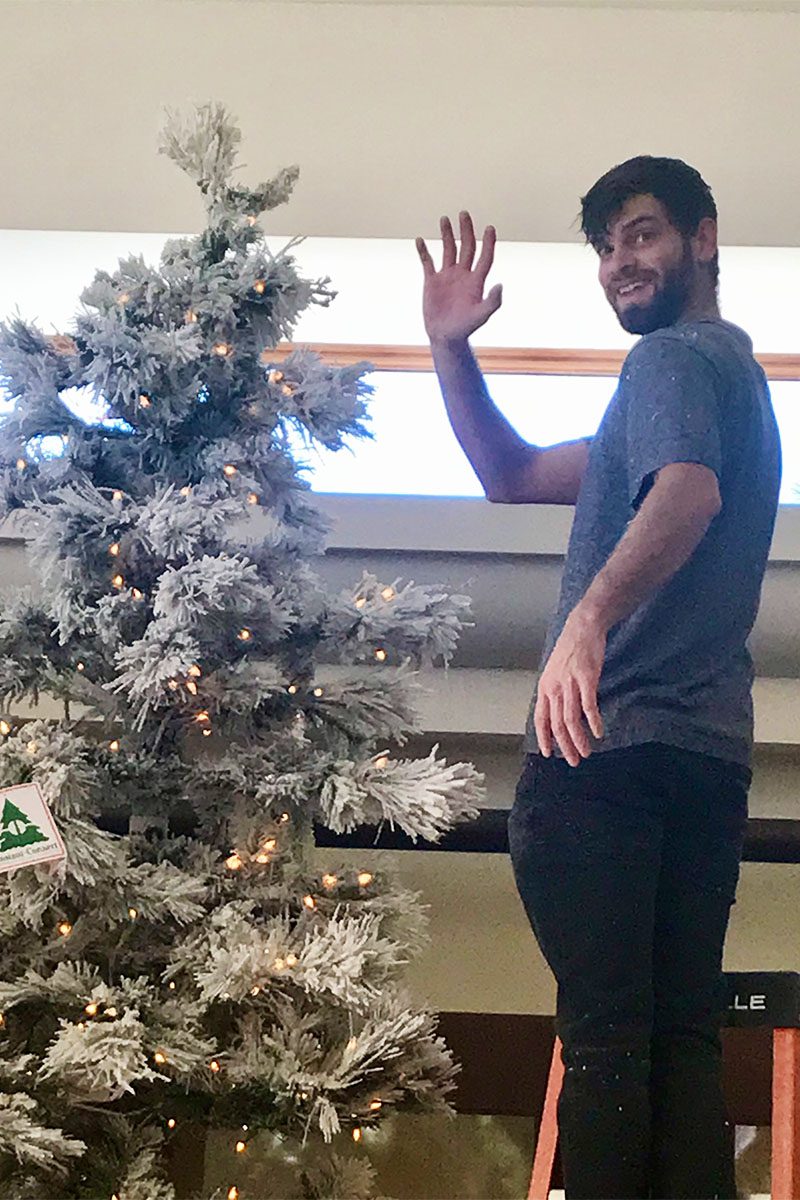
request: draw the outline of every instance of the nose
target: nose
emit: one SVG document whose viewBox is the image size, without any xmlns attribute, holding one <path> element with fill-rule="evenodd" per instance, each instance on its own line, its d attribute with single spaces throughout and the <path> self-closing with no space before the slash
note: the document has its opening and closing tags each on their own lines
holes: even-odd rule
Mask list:
<svg viewBox="0 0 800 1200">
<path fill-rule="evenodd" d="M 630 247 L 620 246 L 613 249 L 601 260 L 600 269 L 600 281 L 603 288 L 607 291 L 616 289 L 621 283 L 637 274 L 638 261 L 634 250 Z"/>
</svg>

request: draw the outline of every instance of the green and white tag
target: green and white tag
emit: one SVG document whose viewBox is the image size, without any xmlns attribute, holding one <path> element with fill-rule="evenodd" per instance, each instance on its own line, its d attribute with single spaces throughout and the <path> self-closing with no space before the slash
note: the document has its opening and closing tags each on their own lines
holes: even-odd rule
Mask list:
<svg viewBox="0 0 800 1200">
<path fill-rule="evenodd" d="M 38 784 L 29 783 L 0 789 L 0 873 L 26 866 L 57 861 L 65 857 L 65 847 Z"/>
</svg>

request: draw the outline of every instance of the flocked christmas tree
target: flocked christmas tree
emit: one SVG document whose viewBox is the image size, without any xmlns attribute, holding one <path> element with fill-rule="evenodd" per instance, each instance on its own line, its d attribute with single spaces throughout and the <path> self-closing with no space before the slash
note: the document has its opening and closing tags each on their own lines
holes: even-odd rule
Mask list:
<svg viewBox="0 0 800 1200">
<path fill-rule="evenodd" d="M 169 1145 L 187 1125 L 238 1130 L 242 1153 L 258 1130 L 270 1130 L 296 1151 L 295 1195 L 366 1197 L 374 1186 L 362 1146 L 337 1155 L 325 1144 L 378 1122 L 389 1112 L 445 1105 L 455 1069 L 434 1023 L 402 990 L 402 965 L 422 942 L 418 901 L 393 881 L 363 870 L 315 869 L 314 822 L 342 831 L 388 821 L 414 836 L 434 839 L 476 810 L 482 780 L 470 765 L 402 758 L 397 751 L 414 727 L 415 668 L 450 658 L 467 614 L 467 600 L 430 588 L 383 583 L 366 574 L 345 594 L 329 596 L 312 566 L 327 533 L 292 450 L 298 435 L 332 449 L 366 432 L 367 364 L 335 369 L 307 349 L 269 356 L 308 305 L 331 302 L 330 282 L 301 279 L 290 250 L 270 253 L 258 218 L 288 198 L 298 173 L 292 168 L 251 191 L 232 182 L 239 132 L 223 109 L 207 104 L 186 125 L 171 117 L 161 147 L 201 189 L 209 217 L 202 235 L 167 241 L 157 270 L 135 256 L 94 277 L 70 333 L 51 338 L 19 317 L 0 327 L 0 365 L 7 394 L 17 402 L 0 427 L 2 510 L 22 509 L 39 587 L 5 593 L 0 614 L 0 787 L 37 781 L 53 812 L 68 853 L 63 861 L 0 875 L 0 1193 L 9 1200 L 67 1197 L 167 1200 Z M 13 710 L 44 695 L 58 700 L 63 717 L 22 719 Z M 213 1195 L 247 1200 L 247 1188 L 233 1178 Z M 97 409 L 92 422 L 76 415 L 75 394 Z M 251 1197 L 271 1195 L 266 1177 Z"/>
</svg>

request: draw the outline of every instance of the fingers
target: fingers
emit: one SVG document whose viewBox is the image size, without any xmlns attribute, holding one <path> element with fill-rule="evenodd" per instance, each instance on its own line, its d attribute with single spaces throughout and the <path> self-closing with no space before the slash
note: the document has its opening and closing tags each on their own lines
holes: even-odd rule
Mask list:
<svg viewBox="0 0 800 1200">
<path fill-rule="evenodd" d="M 579 690 L 574 679 L 563 697 L 563 727 L 573 749 L 582 757 L 589 757 L 591 749 L 583 722 L 583 712 Z M 560 736 L 559 743 L 564 748 Z M 571 764 L 577 765 L 577 762 Z"/>
<path fill-rule="evenodd" d="M 471 270 L 475 254 L 476 246 L 474 227 L 470 214 L 463 210 L 459 215 L 461 246 L 458 263 L 467 270 Z"/>
<path fill-rule="evenodd" d="M 481 282 L 485 282 L 493 263 L 496 238 L 496 229 L 492 226 L 487 226 L 484 232 L 481 251 L 476 267 L 476 272 Z"/>
<path fill-rule="evenodd" d="M 502 285 L 497 283 L 489 292 L 483 302 L 482 309 L 484 316 L 484 320 L 487 320 L 494 312 L 498 310 L 502 303 Z"/>
<path fill-rule="evenodd" d="M 421 260 L 425 277 L 431 276 L 436 273 L 433 261 L 424 239 L 418 237 L 415 242 L 418 253 Z"/>
<path fill-rule="evenodd" d="M 596 686 L 591 686 L 586 680 L 580 680 L 579 684 L 581 697 L 581 704 L 592 733 L 598 739 L 602 739 L 604 735 L 602 718 L 598 707 Z"/>
<path fill-rule="evenodd" d="M 455 234 L 449 217 L 443 215 L 440 219 L 440 227 L 443 250 L 442 269 L 458 265 L 468 270 L 472 270 L 476 249 L 476 239 L 473 222 L 470 214 L 465 209 L 459 215 L 460 251 L 457 250 Z M 488 226 L 484 232 L 481 252 L 475 271 L 483 284 L 493 263 L 496 233 L 493 226 Z M 417 237 L 416 245 L 426 276 L 434 272 L 433 262 L 424 240 Z"/>
<path fill-rule="evenodd" d="M 545 757 L 550 757 L 552 753 L 552 742 L 549 697 L 540 690 L 538 694 L 534 714 L 534 725 L 540 753 Z"/>
<path fill-rule="evenodd" d="M 456 262 L 456 248 L 455 239 L 451 223 L 448 217 L 443 216 L 440 221 L 440 225 L 443 247 L 443 258 L 442 267 L 443 269 L 454 266 Z"/>
<path fill-rule="evenodd" d="M 595 698 L 593 704 L 589 695 L 582 690 L 579 694 L 576 684 L 564 694 L 560 690 L 550 693 L 540 690 L 534 712 L 534 724 L 540 752 L 546 757 L 551 757 L 555 740 L 570 766 L 577 767 L 582 758 L 588 758 L 592 751 L 583 723 L 583 714 L 585 710 L 592 731 L 597 738 L 602 737 L 602 722 Z"/>
</svg>

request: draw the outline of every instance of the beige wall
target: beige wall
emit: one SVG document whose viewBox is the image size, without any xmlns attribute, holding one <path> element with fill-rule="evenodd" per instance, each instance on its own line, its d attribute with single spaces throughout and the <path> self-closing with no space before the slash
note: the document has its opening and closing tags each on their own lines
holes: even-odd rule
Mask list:
<svg viewBox="0 0 800 1200">
<path fill-rule="evenodd" d="M 153 152 L 163 107 L 213 99 L 226 102 L 241 119 L 249 180 L 296 161 L 303 171 L 295 199 L 277 227 L 311 235 L 390 236 L 434 235 L 438 214 L 467 204 L 481 221 L 495 221 L 502 240 L 569 241 L 580 197 L 603 170 L 641 152 L 684 156 L 706 175 L 718 196 L 723 244 L 799 245 L 800 241 L 800 160 L 791 138 L 800 124 L 800 90 L 797 86 L 800 14 L 795 3 L 706 4 L 700 12 L 680 3 L 565 4 L 274 3 L 266 0 L 5 0 L 0 6 L 0 160 L 3 164 L 0 227 L 170 231 L 197 227 L 201 212 L 190 185 Z"/>
<path fill-rule="evenodd" d="M 424 954 L 409 967 L 408 980 L 415 993 L 440 1011 L 547 1013 L 554 1012 L 555 987 L 529 928 L 516 892 L 509 859 L 505 855 L 432 852 L 380 852 L 320 850 L 317 854 L 320 866 L 331 870 L 336 862 L 395 871 L 407 886 L 418 891 L 429 908 L 430 943 Z M 728 936 L 724 966 L 729 970 L 800 970 L 800 864 L 744 863 Z M 750 806 L 751 816 L 800 818 L 800 747 L 761 747 L 756 750 Z M 517 757 L 504 753 L 471 756 L 487 775 L 492 803 L 506 808 L 511 804 Z"/>
<path fill-rule="evenodd" d="M 502 239 L 567 242 L 580 196 L 599 173 L 628 155 L 645 152 L 680 155 L 699 167 L 714 187 L 721 213 L 721 239 L 727 244 L 800 246 L 800 162 L 792 132 L 800 127 L 800 13 L 796 4 L 705 5 L 702 11 L 680 4 L 386 4 L 272 3 L 267 0 L 4 0 L 0 5 L 0 143 L 0 228 L 184 230 L 198 227 L 201 211 L 190 187 L 154 149 L 163 107 L 215 99 L 226 102 L 241 120 L 249 182 L 294 161 L 303 169 L 296 197 L 275 227 L 315 235 L 404 237 L 435 232 L 437 214 L 464 205 L 497 224 Z M 554 993 L 514 892 L 509 863 L 503 855 L 351 854 L 361 862 L 391 862 L 431 907 L 432 947 L 409 971 L 410 983 L 438 1009 L 550 1012 Z M 800 867 L 745 864 L 729 942 L 730 968 L 800 968 Z M 753 793 L 754 815 L 800 815 L 800 756 L 796 747 L 759 749 Z M 487 767 L 495 804 L 503 805 L 515 764 L 499 749 Z M 7 570 L 20 560 L 21 548 L 6 545 L 0 555 Z"/>
</svg>

